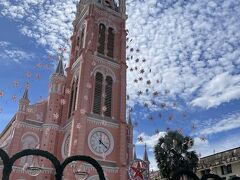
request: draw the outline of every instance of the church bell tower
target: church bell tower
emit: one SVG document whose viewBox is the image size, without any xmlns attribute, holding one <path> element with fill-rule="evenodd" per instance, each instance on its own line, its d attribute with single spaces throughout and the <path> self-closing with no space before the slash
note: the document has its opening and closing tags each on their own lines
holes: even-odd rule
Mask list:
<svg viewBox="0 0 240 180">
<path fill-rule="evenodd" d="M 67 153 L 68 156 L 81 155 L 91 156 L 99 162 L 103 168 L 107 179 L 122 180 L 128 179 L 127 169 L 130 162 L 133 158 L 132 131 L 132 125 L 126 122 L 126 71 L 127 67 L 126 62 L 126 32 L 125 25 L 126 19 L 125 4 L 125 0 L 81 0 L 77 6 L 77 10 L 76 17 L 73 23 L 74 29 L 73 35 L 71 38 L 71 54 L 68 66 L 66 70 L 67 72 L 66 89 L 69 94 L 65 94 L 67 102 L 62 114 L 62 118 L 63 124 L 69 125 L 69 147 Z M 97 173 L 89 165 L 83 163 L 82 165 L 90 175 L 89 180 L 95 180 Z M 71 173 L 67 171 L 64 176 L 71 179 Z"/>
</svg>

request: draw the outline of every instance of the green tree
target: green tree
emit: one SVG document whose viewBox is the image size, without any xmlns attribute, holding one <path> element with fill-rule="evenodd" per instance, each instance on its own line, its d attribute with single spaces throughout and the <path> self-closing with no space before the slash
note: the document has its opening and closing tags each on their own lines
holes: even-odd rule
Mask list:
<svg viewBox="0 0 240 180">
<path fill-rule="evenodd" d="M 159 139 L 157 144 L 154 148 L 155 158 L 157 162 L 158 167 L 162 176 L 166 178 L 170 179 L 174 172 L 175 172 L 181 169 L 186 169 L 195 172 L 198 162 L 198 157 L 195 151 L 189 151 L 189 149 L 193 146 L 194 142 L 194 140 L 189 136 L 184 136 L 178 132 L 176 131 L 168 131 L 165 136 Z"/>
</svg>

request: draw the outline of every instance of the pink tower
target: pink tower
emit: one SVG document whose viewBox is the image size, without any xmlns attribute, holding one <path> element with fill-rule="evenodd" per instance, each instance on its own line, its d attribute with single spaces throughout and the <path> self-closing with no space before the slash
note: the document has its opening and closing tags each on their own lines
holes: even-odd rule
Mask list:
<svg viewBox="0 0 240 180">
<path fill-rule="evenodd" d="M 24 149 L 33 148 L 37 148 L 48 151 L 53 154 L 61 161 L 70 156 L 77 155 L 83 155 L 90 156 L 97 160 L 103 168 L 107 179 L 112 180 L 128 180 L 128 175 L 127 171 L 129 163 L 133 160 L 133 128 L 130 115 L 127 124 L 126 119 L 126 35 L 125 24 L 127 16 L 125 10 L 125 0 L 119 0 L 119 2 L 111 0 L 82 0 L 78 3 L 76 16 L 73 22 L 74 30 L 71 40 L 72 43 L 70 59 L 65 73 L 62 60 L 60 60 L 56 70 L 52 75 L 50 79 L 50 86 L 48 99 L 37 104 L 29 105 L 28 93 L 28 89 L 25 90 L 23 97 L 19 103 L 19 109 L 0 136 L 1 143 L 0 147 L 5 149 L 10 156 Z M 54 179 L 54 170 L 50 162 L 43 158 L 29 157 L 22 158 L 14 164 L 13 171 L 11 175 L 11 179 L 16 180 L 31 180 Z M 64 179 L 75 180 L 73 168 L 79 168 L 89 173 L 89 180 L 93 180 L 97 179 L 96 172 L 93 167 L 86 163 L 78 163 L 73 166 L 68 166 L 64 172 Z M 34 162 L 37 162 L 43 169 L 42 173 L 35 177 L 31 177 L 24 171 L 23 166 L 30 165 Z M 0 162 L 0 178 L 2 169 Z"/>
</svg>

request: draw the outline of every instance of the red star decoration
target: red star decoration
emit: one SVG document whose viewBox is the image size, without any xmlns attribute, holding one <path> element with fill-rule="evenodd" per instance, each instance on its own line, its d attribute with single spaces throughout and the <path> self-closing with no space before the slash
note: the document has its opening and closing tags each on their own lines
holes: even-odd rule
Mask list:
<svg viewBox="0 0 240 180">
<path fill-rule="evenodd" d="M 173 107 L 176 107 L 176 102 L 174 102 L 173 105 Z"/>
<path fill-rule="evenodd" d="M 141 69 L 140 72 L 142 74 L 145 72 L 144 69 Z"/>
<path fill-rule="evenodd" d="M 4 92 L 2 91 L 0 91 L 0 97 L 3 97 L 4 96 Z"/>
<path fill-rule="evenodd" d="M 138 141 L 141 142 L 143 142 L 143 137 L 139 136 L 141 137 L 138 137 Z"/>
<path fill-rule="evenodd" d="M 166 106 L 166 104 L 165 103 L 161 103 L 161 108 L 165 108 Z"/>
<path fill-rule="evenodd" d="M 26 74 L 25 74 L 27 78 L 29 78 L 33 75 L 32 74 L 31 72 L 26 72 Z"/>
<path fill-rule="evenodd" d="M 153 116 L 150 116 L 149 115 L 148 120 L 152 121 L 153 120 Z"/>
<path fill-rule="evenodd" d="M 149 79 L 147 82 L 147 85 L 150 85 L 151 83 L 151 81 Z"/>
<path fill-rule="evenodd" d="M 202 136 L 200 138 L 201 141 L 205 142 L 207 140 L 206 137 Z"/>
<path fill-rule="evenodd" d="M 13 83 L 14 87 L 18 87 L 19 85 L 19 81 L 15 80 Z"/>
<path fill-rule="evenodd" d="M 144 180 L 143 174 L 142 173 L 146 170 L 140 162 L 137 162 L 137 167 L 132 166 L 131 169 L 133 171 L 134 171 L 133 176 L 134 180 L 136 178 L 142 178 L 140 179 Z"/>
<path fill-rule="evenodd" d="M 133 126 L 136 127 L 138 126 L 138 123 L 136 122 L 134 122 Z"/>
<path fill-rule="evenodd" d="M 18 96 L 13 95 L 12 98 L 13 101 L 16 101 L 17 97 Z"/>
<path fill-rule="evenodd" d="M 159 94 L 156 90 L 153 94 L 154 97 L 155 95 L 155 97 L 159 95 Z"/>
<path fill-rule="evenodd" d="M 142 91 L 138 91 L 137 94 L 139 96 L 143 94 L 143 92 Z"/>
<path fill-rule="evenodd" d="M 41 63 L 39 63 L 35 65 L 37 66 L 35 67 L 41 68 L 43 65 Z"/>
<path fill-rule="evenodd" d="M 156 103 L 153 99 L 151 102 L 152 105 L 156 105 Z"/>
<path fill-rule="evenodd" d="M 148 108 L 149 105 L 146 103 L 144 103 L 144 107 Z"/>
</svg>

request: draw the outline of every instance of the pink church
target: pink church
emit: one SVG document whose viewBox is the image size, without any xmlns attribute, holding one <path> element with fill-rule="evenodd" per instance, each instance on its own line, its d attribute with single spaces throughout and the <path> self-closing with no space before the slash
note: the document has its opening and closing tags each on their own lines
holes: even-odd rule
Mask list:
<svg viewBox="0 0 240 180">
<path fill-rule="evenodd" d="M 76 18 L 73 22 L 74 30 L 71 40 L 72 41 L 71 54 L 67 68 L 63 69 L 63 62 L 60 60 L 56 70 L 52 75 L 50 79 L 50 85 L 48 98 L 44 101 L 31 105 L 28 96 L 28 90 L 26 89 L 22 98 L 19 102 L 19 109 L 0 136 L 1 141 L 0 148 L 3 148 L 10 156 L 24 149 L 37 149 L 45 150 L 53 154 L 62 162 L 66 157 L 76 155 L 83 155 L 90 156 L 97 160 L 103 168 L 107 179 L 112 180 L 128 180 L 128 167 L 133 158 L 133 127 L 130 121 L 126 122 L 126 34 L 125 25 L 126 19 L 125 0 L 120 0 L 118 4 L 112 0 L 81 0 L 77 6 Z M 10 179 L 15 180 L 33 180 L 54 179 L 54 169 L 51 164 L 47 159 L 34 156 L 28 156 L 21 159 L 14 164 Z M 74 174 L 74 168 L 81 168 L 90 174 L 87 180 L 93 180 L 98 179 L 96 172 L 93 167 L 86 163 L 81 163 L 71 167 L 69 166 L 64 172 L 64 179 L 69 180 L 75 179 Z M 42 171 L 39 175 L 34 177 L 27 174 L 23 167 L 37 164 L 42 167 Z M 0 178 L 3 166 L 0 164 Z"/>
<path fill-rule="evenodd" d="M 84 155 L 89 156 L 97 160 L 102 167 L 107 179 L 112 180 L 128 180 L 128 168 L 131 161 L 136 158 L 133 152 L 133 128 L 130 117 L 127 124 L 126 117 L 126 34 L 125 25 L 127 17 L 126 14 L 125 0 L 121 0 L 117 3 L 113 0 L 81 0 L 77 6 L 76 18 L 73 22 L 74 30 L 71 40 L 72 44 L 70 57 L 67 68 L 64 70 L 62 60 L 59 61 L 56 71 L 51 75 L 48 99 L 41 102 L 31 105 L 28 96 L 28 89 L 26 89 L 23 96 L 19 102 L 19 107 L 17 112 L 0 136 L 1 143 L 0 148 L 4 149 L 10 156 L 24 149 L 38 149 L 45 150 L 55 155 L 61 162 L 67 157 L 75 155 Z M 20 159 L 14 164 L 10 179 L 15 180 L 33 180 L 54 179 L 55 171 L 50 161 L 44 158 L 33 156 L 28 156 Z M 79 162 L 71 166 L 69 165 L 64 172 L 64 180 L 70 180 L 75 179 L 74 175 L 74 171 L 83 170 L 89 174 L 88 180 L 97 180 L 98 178 L 96 171 L 90 164 Z M 40 174 L 36 176 L 30 176 L 25 169 L 30 166 L 35 166 L 38 165 L 43 169 Z M 146 150 L 145 148 L 144 159 L 149 163 Z M 0 179 L 3 168 L 0 161 Z"/>
</svg>

